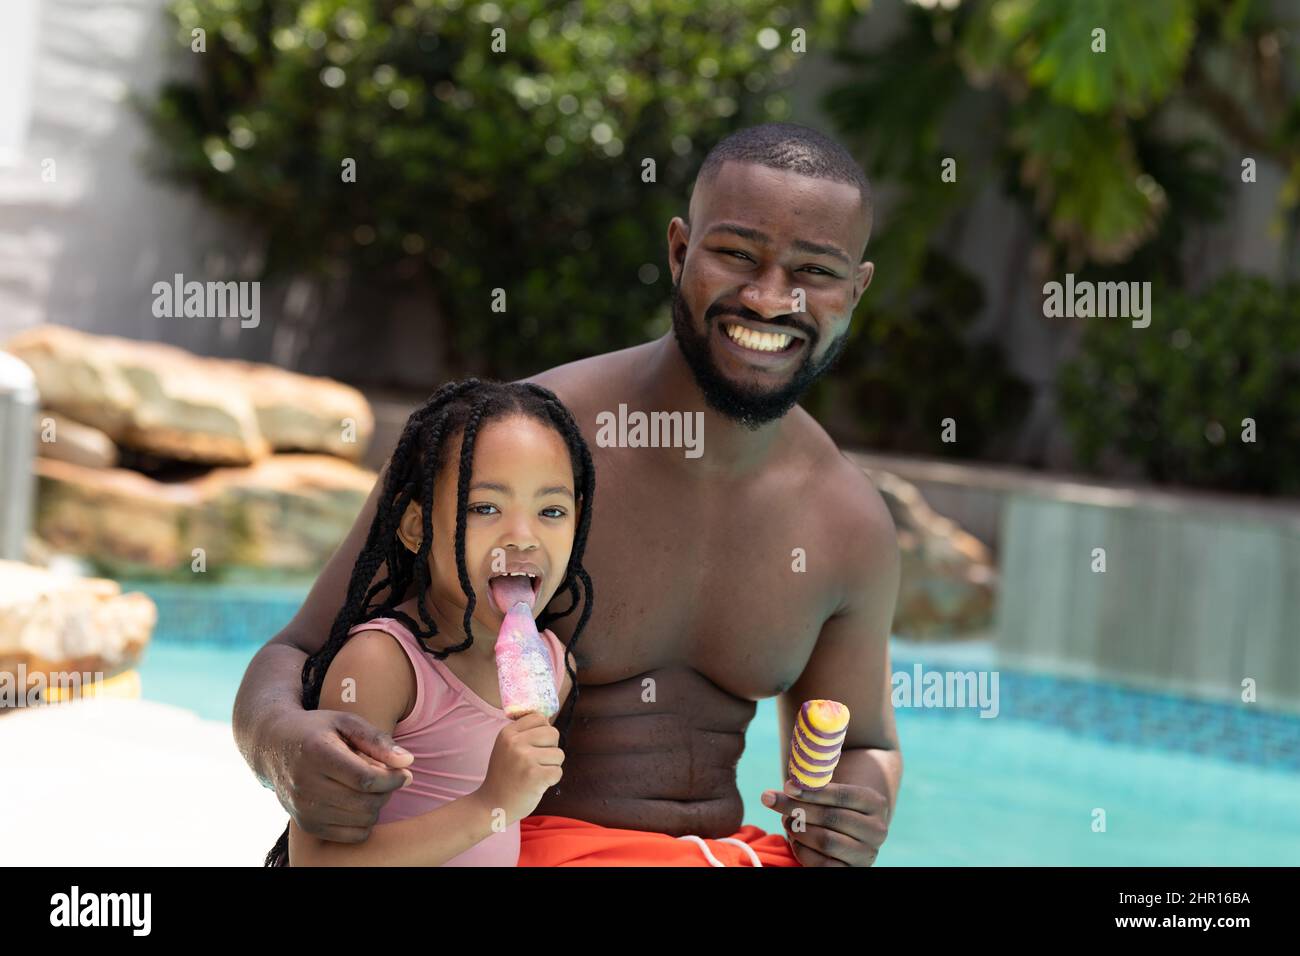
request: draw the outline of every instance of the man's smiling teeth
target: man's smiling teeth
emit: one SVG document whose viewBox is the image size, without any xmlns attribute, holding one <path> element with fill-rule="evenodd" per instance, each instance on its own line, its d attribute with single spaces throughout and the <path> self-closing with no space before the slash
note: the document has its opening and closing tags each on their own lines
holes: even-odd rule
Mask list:
<svg viewBox="0 0 1300 956">
<path fill-rule="evenodd" d="M 724 324 L 724 330 L 731 339 L 744 347 L 758 351 L 777 352 L 786 348 L 790 342 L 792 337 L 782 333 L 762 333 L 734 324 Z"/>
</svg>

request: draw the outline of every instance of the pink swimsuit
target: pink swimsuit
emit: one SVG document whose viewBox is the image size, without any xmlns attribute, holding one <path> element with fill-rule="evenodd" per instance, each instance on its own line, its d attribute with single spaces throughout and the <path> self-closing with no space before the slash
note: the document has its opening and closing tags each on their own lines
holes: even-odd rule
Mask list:
<svg viewBox="0 0 1300 956">
<path fill-rule="evenodd" d="M 394 792 L 379 814 L 378 823 L 384 824 L 421 815 L 475 791 L 484 781 L 494 743 L 502 727 L 510 722 L 503 710 L 487 703 L 465 684 L 441 661 L 429 654 L 402 623 L 392 618 L 377 618 L 352 627 L 350 635 L 362 630 L 381 630 L 396 639 L 408 656 L 416 679 L 416 697 L 411 713 L 397 724 L 392 735 L 395 742 L 413 754 L 412 784 Z M 449 866 L 516 866 L 519 857 L 520 824 L 515 822 L 443 864 Z M 543 633 L 551 652 L 558 694 L 564 678 L 564 644 Z"/>
</svg>

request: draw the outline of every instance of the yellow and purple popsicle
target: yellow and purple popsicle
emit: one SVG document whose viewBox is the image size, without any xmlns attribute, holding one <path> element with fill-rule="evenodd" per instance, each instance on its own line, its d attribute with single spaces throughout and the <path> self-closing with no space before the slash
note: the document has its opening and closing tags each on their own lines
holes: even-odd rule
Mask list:
<svg viewBox="0 0 1300 956">
<path fill-rule="evenodd" d="M 792 736 L 788 773 L 790 779 L 803 789 L 820 790 L 830 783 L 835 768 L 839 760 L 850 717 L 849 709 L 841 703 L 831 700 L 816 699 L 804 702 L 799 711 Z"/>
</svg>

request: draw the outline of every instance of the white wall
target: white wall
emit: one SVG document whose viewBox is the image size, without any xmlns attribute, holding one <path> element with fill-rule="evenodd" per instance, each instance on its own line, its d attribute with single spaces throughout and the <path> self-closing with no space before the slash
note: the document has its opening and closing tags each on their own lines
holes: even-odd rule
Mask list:
<svg viewBox="0 0 1300 956">
<path fill-rule="evenodd" d="M 151 312 L 153 282 L 177 272 L 197 276 L 206 259 L 239 250 L 235 234 L 193 195 L 148 179 L 139 160 L 152 146 L 128 96 L 153 94 L 162 79 L 169 37 L 161 0 L 17 0 L 37 8 L 29 128 L 17 161 L 0 168 L 0 337 L 43 321 L 135 337 L 172 341 L 204 352 L 223 331 L 205 320 L 200 324 L 155 318 Z M 45 160 L 53 160 L 54 182 L 42 181 Z M 22 39 L 6 33 L 6 46 Z"/>
<path fill-rule="evenodd" d="M 238 318 L 156 318 L 152 313 L 154 283 L 181 274 L 188 280 L 230 280 L 252 275 L 263 253 L 253 237 L 200 200 L 197 193 L 154 179 L 144 170 L 154 143 L 130 97 L 152 100 L 166 76 L 189 68 L 189 37 L 177 36 L 160 0 L 5 0 L 37 9 L 30 93 L 30 125 L 16 162 L 0 168 L 0 342 L 18 330 L 47 321 L 91 331 L 173 343 L 203 354 L 243 358 L 356 381 L 432 389 L 444 375 L 439 324 L 427 296 L 414 289 L 364 288 L 304 282 L 267 283 L 261 290 L 262 322 L 255 328 L 242 328 Z M 24 47 L 22 32 L 0 29 L 0 59 L 16 58 Z M 44 159 L 55 160 L 56 182 L 42 181 Z"/>
</svg>

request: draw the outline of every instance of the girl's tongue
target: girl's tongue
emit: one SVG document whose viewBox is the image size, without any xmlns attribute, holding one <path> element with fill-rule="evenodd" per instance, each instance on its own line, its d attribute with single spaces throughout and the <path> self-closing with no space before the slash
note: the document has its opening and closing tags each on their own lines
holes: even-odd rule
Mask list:
<svg viewBox="0 0 1300 956">
<path fill-rule="evenodd" d="M 489 588 L 494 602 L 498 610 L 504 615 L 517 603 L 523 602 L 532 610 L 535 600 L 532 578 L 524 575 L 495 576 L 489 580 Z"/>
</svg>

